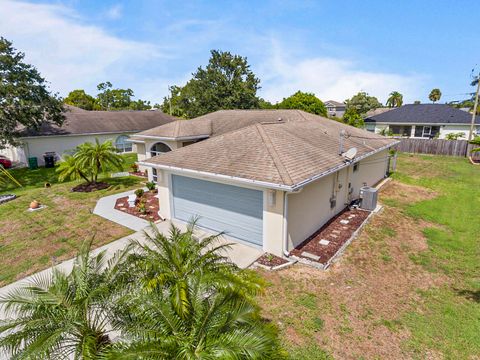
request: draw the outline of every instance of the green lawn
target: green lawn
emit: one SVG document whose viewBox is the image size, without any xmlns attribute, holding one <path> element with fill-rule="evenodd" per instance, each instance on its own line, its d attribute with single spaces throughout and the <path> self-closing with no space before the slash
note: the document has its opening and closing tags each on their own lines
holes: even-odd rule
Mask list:
<svg viewBox="0 0 480 360">
<path fill-rule="evenodd" d="M 359 237 L 349 247 L 339 263 L 325 273 L 298 265 L 276 273 L 261 272 L 269 285 L 265 293 L 260 299 L 266 316 L 278 325 L 287 348 L 291 350 L 293 359 L 326 359 L 332 358 L 373 359 L 397 359 L 402 358 L 425 359 L 478 359 L 480 346 L 480 167 L 471 165 L 465 158 L 401 155 L 392 182 L 382 192 L 380 197 L 385 206 L 383 212 L 375 216 Z"/>
<path fill-rule="evenodd" d="M 19 169 L 13 170 L 12 173 L 18 181 L 24 185 L 21 189 L 10 184 L 2 189 L 0 193 L 14 193 L 18 196 L 16 200 L 0 205 L 0 286 L 47 267 L 53 263 L 73 257 L 83 240 L 94 237 L 95 247 L 133 233 L 128 229 L 92 214 L 96 201 L 101 197 L 139 187 L 142 179 L 134 177 L 114 178 L 102 178 L 112 186 L 105 190 L 89 193 L 74 193 L 69 190 L 80 182 L 58 183 L 55 169 L 40 168 L 35 170 Z M 32 200 L 37 200 L 48 207 L 37 212 L 27 212 L 29 204 Z M 134 156 L 128 155 L 125 169 L 128 170 L 134 160 Z M 44 188 L 45 181 L 51 183 L 52 188 Z"/>
</svg>

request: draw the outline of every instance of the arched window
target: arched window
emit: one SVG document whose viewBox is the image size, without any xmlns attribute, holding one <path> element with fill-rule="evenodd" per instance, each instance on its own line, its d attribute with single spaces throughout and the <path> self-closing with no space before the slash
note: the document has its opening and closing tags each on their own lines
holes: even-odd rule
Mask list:
<svg viewBox="0 0 480 360">
<path fill-rule="evenodd" d="M 170 147 L 163 143 L 159 142 L 160 143 L 156 143 L 151 147 L 150 152 L 152 157 L 159 155 L 162 153 L 168 152 L 171 151 Z"/>
<path fill-rule="evenodd" d="M 129 138 L 129 136 L 125 135 L 120 135 L 116 140 L 115 145 L 118 151 L 122 153 L 128 152 L 132 152 L 132 143 L 128 140 Z"/>
</svg>

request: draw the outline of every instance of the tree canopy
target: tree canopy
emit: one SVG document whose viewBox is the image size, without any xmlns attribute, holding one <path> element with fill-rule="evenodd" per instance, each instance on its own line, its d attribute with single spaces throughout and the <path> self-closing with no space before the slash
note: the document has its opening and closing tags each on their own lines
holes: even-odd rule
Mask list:
<svg viewBox="0 0 480 360">
<path fill-rule="evenodd" d="M 433 89 L 432 89 L 429 95 L 429 100 L 433 102 L 434 103 L 440 100 L 442 94 L 440 90 L 441 89 L 435 88 Z"/>
<path fill-rule="evenodd" d="M 369 110 L 373 110 L 378 108 L 382 106 L 376 97 L 368 95 L 368 93 L 364 92 L 360 92 L 352 97 L 352 98 L 345 101 L 347 109 L 354 108 L 358 114 L 366 114 Z"/>
<path fill-rule="evenodd" d="M 403 95 L 397 91 L 393 91 L 389 94 L 389 98 L 387 100 L 386 105 L 389 107 L 399 107 L 403 105 Z"/>
<path fill-rule="evenodd" d="M 98 94 L 94 97 L 88 94 L 82 89 L 72 90 L 64 100 L 65 104 L 67 104 L 87 110 L 146 110 L 151 109 L 150 102 L 139 99 L 134 101 L 135 96 L 133 90 L 129 88 L 128 89 L 114 88 L 111 82 L 108 81 L 97 85 Z"/>
<path fill-rule="evenodd" d="M 279 109 L 296 109 L 323 116 L 327 117 L 327 110 L 323 102 L 312 93 L 298 91 L 289 97 L 285 98 L 278 105 L 274 106 Z"/>
<path fill-rule="evenodd" d="M 355 127 L 362 128 L 364 127 L 364 121 L 361 115 L 357 112 L 355 108 L 351 107 L 346 110 L 346 111 L 343 116 L 342 121 L 344 123 Z"/>
<path fill-rule="evenodd" d="M 82 89 L 78 89 L 70 92 L 66 98 L 64 99 L 64 103 L 70 105 L 78 107 L 87 110 L 94 110 L 96 104 L 96 100 L 93 96 L 89 95 Z"/>
<path fill-rule="evenodd" d="M 61 125 L 64 121 L 62 100 L 55 94 L 52 94 L 48 89 L 46 81 L 34 66 L 27 64 L 23 61 L 25 55 L 13 48 L 12 43 L 0 36 L 0 148 L 10 145 L 17 145 L 19 135 L 19 129 L 23 127 L 30 128 L 37 128 L 43 123 L 48 122 Z"/>
<path fill-rule="evenodd" d="M 174 115 L 188 118 L 192 118 L 222 109 L 250 109 L 259 107 L 259 99 L 256 95 L 260 81 L 251 70 L 246 58 L 238 55 L 233 55 L 229 52 L 224 52 L 212 49 L 208 65 L 204 68 L 200 66 L 189 81 L 183 86 L 173 86 L 169 88 L 171 94 L 165 98 L 161 107 L 164 112 Z"/>
</svg>

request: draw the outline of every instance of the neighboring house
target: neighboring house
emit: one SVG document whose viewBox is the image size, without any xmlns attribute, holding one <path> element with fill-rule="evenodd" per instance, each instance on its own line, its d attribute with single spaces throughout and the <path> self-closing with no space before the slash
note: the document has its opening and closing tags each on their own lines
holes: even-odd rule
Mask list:
<svg viewBox="0 0 480 360">
<path fill-rule="evenodd" d="M 181 120 L 140 133 L 132 137 L 139 154 L 140 165 L 149 168 L 149 177 L 157 183 L 161 217 L 184 222 L 198 216 L 198 226 L 215 231 L 225 231 L 229 237 L 280 256 L 296 247 L 334 216 L 340 212 L 353 200 L 358 198 L 360 188 L 365 185 L 374 185 L 386 176 L 389 162 L 389 150 L 397 141 L 315 115 L 297 110 L 231 110 L 215 112 L 192 120 Z M 357 148 L 357 156 L 350 162 L 340 154 L 351 148 Z"/>
<path fill-rule="evenodd" d="M 468 138 L 472 116 L 470 113 L 458 109 L 445 104 L 409 104 L 378 114 L 368 116 L 365 120 L 365 127 L 368 131 L 379 133 L 383 131 L 392 133 L 393 135 L 406 137 L 419 138 L 433 138 L 437 137 L 443 139 L 448 133 L 464 133 L 464 138 Z M 477 134 L 480 132 L 480 117 L 477 115 L 475 130 Z"/>
<path fill-rule="evenodd" d="M 97 137 L 102 142 L 110 139 L 120 152 L 132 152 L 132 144 L 129 140 L 130 136 L 144 130 L 174 121 L 177 119 L 158 110 L 146 111 L 87 111 L 71 106 L 66 106 L 65 121 L 62 127 L 46 123 L 37 130 L 30 130 L 26 129 L 22 131 L 21 146 L 15 147 L 8 147 L 0 151 L 1 154 L 5 155 L 15 162 L 26 165 L 29 157 L 36 157 L 41 166 L 44 162 L 43 155 L 48 152 L 56 154 L 58 160 L 64 153 L 71 153 L 77 146 L 86 142 L 94 142 Z"/>
<path fill-rule="evenodd" d="M 324 103 L 327 109 L 327 112 L 328 116 L 334 116 L 339 118 L 343 117 L 344 114 L 346 110 L 346 105 L 343 103 L 338 102 L 333 100 L 329 100 Z"/>
</svg>

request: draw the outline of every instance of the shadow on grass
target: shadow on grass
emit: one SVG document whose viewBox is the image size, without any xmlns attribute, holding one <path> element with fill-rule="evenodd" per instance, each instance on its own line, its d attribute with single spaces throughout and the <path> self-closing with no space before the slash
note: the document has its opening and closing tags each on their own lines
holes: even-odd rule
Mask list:
<svg viewBox="0 0 480 360">
<path fill-rule="evenodd" d="M 473 301 L 477 303 L 480 303 L 480 290 L 475 291 L 471 290 L 463 289 L 465 290 L 455 289 L 453 290 L 460 296 L 462 296 L 469 300 Z"/>
</svg>

